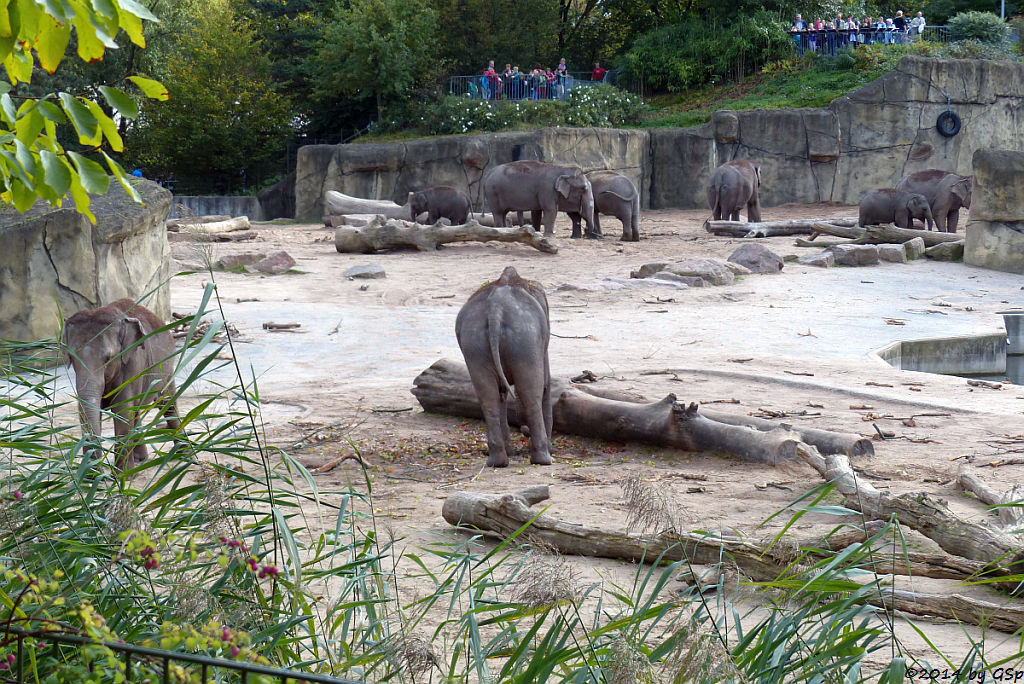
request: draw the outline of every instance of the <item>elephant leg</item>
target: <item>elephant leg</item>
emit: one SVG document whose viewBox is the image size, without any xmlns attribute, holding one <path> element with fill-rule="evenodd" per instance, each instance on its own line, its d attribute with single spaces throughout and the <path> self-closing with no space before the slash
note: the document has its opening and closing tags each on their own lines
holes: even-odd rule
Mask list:
<svg viewBox="0 0 1024 684">
<path fill-rule="evenodd" d="M 734 221 L 740 221 L 740 213 L 738 207 L 730 212 L 729 220 Z"/>
<path fill-rule="evenodd" d="M 959 218 L 959 208 L 948 212 L 945 219 L 945 231 L 949 233 L 956 233 L 958 228 Z M 937 224 L 937 229 L 938 231 L 941 224 Z"/>
<path fill-rule="evenodd" d="M 759 197 L 755 194 L 747 203 L 747 218 L 748 222 L 762 222 L 761 211 L 759 201 Z"/>
<path fill-rule="evenodd" d="M 632 241 L 631 230 L 631 217 L 627 214 L 619 217 L 622 224 L 622 232 L 621 241 Z"/>
<path fill-rule="evenodd" d="M 582 237 L 581 226 L 581 214 L 577 212 L 567 212 L 572 222 L 572 228 L 571 239 L 578 239 Z"/>
<path fill-rule="evenodd" d="M 592 230 L 587 233 L 586 237 L 590 239 L 602 239 L 602 233 L 600 225 L 600 221 L 598 217 L 598 213 L 595 208 L 594 214 Z"/>
<path fill-rule="evenodd" d="M 440 214 L 436 211 L 430 210 L 428 214 L 428 219 L 427 221 L 429 225 L 435 224 L 440 218 Z"/>
<path fill-rule="evenodd" d="M 509 463 L 509 452 L 508 447 L 510 440 L 507 418 L 507 401 L 501 397 L 492 368 L 482 369 L 478 368 L 467 359 L 467 367 L 482 410 L 486 427 L 488 450 L 487 467 L 507 467 Z"/>
<path fill-rule="evenodd" d="M 554 226 L 557 215 L 557 210 L 553 208 L 542 210 L 543 217 L 544 233 L 545 236 L 553 236 L 554 232 Z M 535 216 L 541 212 L 535 210 L 533 212 Z"/>
<path fill-rule="evenodd" d="M 550 444 L 550 402 L 549 389 L 534 386 L 538 379 L 532 379 L 525 387 L 517 387 L 517 395 L 519 396 L 520 416 L 521 421 L 529 427 L 530 443 L 529 447 L 531 464 L 546 465 L 551 465 Z"/>
<path fill-rule="evenodd" d="M 493 221 L 496 227 L 506 227 L 507 225 L 506 220 L 508 212 L 507 210 L 503 210 L 505 211 L 492 212 Z"/>
<path fill-rule="evenodd" d="M 132 467 L 133 463 L 140 463 L 146 460 L 148 456 L 148 449 L 144 443 L 136 444 L 133 448 L 129 448 L 129 439 L 135 427 L 138 407 L 132 403 L 118 404 L 114 414 L 116 466 L 120 471 Z"/>
<path fill-rule="evenodd" d="M 541 230 L 542 222 L 542 212 L 538 210 L 531 210 L 530 219 L 531 225 L 534 230 L 539 232 Z"/>
</svg>

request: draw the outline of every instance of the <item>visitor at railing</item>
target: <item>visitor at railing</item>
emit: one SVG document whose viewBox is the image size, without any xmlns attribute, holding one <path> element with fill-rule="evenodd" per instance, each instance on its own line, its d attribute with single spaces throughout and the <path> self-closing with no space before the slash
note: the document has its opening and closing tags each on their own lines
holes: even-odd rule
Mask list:
<svg viewBox="0 0 1024 684">
<path fill-rule="evenodd" d="M 901 10 L 893 17 L 874 20 L 870 16 L 859 20 L 855 17 L 844 17 L 840 12 L 833 21 L 825 22 L 819 17 L 812 22 L 806 21 L 799 13 L 789 27 L 798 53 L 801 57 L 808 51 L 832 55 L 839 49 L 874 43 L 901 44 L 925 39 L 947 41 L 945 26 L 929 27 L 921 11 L 913 18 L 907 19 Z"/>
<path fill-rule="evenodd" d="M 600 66 L 600 62 L 596 61 L 594 64 L 594 68 L 591 73 L 591 80 L 595 82 L 603 82 L 607 73 L 607 70 Z"/>
</svg>

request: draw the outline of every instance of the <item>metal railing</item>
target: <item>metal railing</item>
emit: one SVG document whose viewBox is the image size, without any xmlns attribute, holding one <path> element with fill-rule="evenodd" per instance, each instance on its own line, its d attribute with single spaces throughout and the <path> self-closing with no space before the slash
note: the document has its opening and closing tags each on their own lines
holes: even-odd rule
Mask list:
<svg viewBox="0 0 1024 684">
<path fill-rule="evenodd" d="M 592 81 L 590 72 L 569 72 L 567 76 L 557 77 L 553 80 L 533 78 L 527 73 L 518 72 L 513 78 L 500 76 L 490 77 L 484 75 L 464 76 L 451 76 L 448 80 L 448 95 L 464 96 L 470 99 L 491 100 L 564 100 L 573 89 L 591 87 L 599 83 L 614 83 L 615 72 L 609 70 L 602 81 Z"/>
<path fill-rule="evenodd" d="M 876 43 L 891 44 L 904 44 L 924 40 L 936 42 L 948 42 L 948 30 L 946 26 L 926 26 L 921 34 L 914 29 L 904 30 L 881 28 L 811 30 L 791 33 L 800 55 L 810 52 L 833 55 L 839 50 L 846 48 L 855 48 L 860 45 Z"/>
<path fill-rule="evenodd" d="M 26 684 L 24 665 L 28 660 L 24 640 L 28 638 L 45 639 L 49 648 L 58 649 L 59 644 L 79 646 L 84 645 L 100 645 L 123 655 L 126 682 L 141 681 L 133 679 L 133 662 L 144 662 L 162 666 L 162 681 L 170 682 L 171 663 L 184 663 L 200 669 L 200 683 L 222 681 L 220 676 L 224 671 L 238 672 L 240 684 L 247 684 L 249 675 L 259 675 L 277 679 L 282 684 L 295 684 L 302 682 L 313 684 L 367 684 L 359 681 L 337 678 L 326 675 L 308 673 L 194 654 L 174 652 L 117 642 L 97 642 L 90 638 L 69 634 L 28 632 L 13 627 L 6 630 L 8 635 L 16 635 L 15 659 L 6 672 L 0 673 L 0 682 L 16 684 Z"/>
</svg>

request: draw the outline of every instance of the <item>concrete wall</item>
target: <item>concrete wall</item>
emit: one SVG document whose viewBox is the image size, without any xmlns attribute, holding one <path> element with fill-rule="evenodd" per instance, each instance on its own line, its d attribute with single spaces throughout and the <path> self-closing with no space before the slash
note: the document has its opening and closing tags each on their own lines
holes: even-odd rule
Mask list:
<svg viewBox="0 0 1024 684">
<path fill-rule="evenodd" d="M 246 216 L 252 221 L 263 221 L 263 212 L 258 198 L 254 196 L 186 196 L 174 195 L 170 218 L 215 215 L 227 215 L 233 217 Z"/>
<path fill-rule="evenodd" d="M 1006 366 L 1006 332 L 983 335 L 907 340 L 892 343 L 872 354 L 897 369 L 934 373 L 959 375 L 1004 373 Z"/>
<path fill-rule="evenodd" d="M 906 173 L 929 168 L 942 168 L 970 175 L 973 151 L 985 148 L 1024 150 L 1024 64 L 978 60 L 945 60 L 905 57 L 896 70 L 821 109 L 718 111 L 709 123 L 696 128 L 636 130 L 551 128 L 537 131 L 443 137 L 402 143 L 311 146 L 299 149 L 296 185 L 296 219 L 315 222 L 322 217 L 324 192 L 334 190 L 358 197 L 404 202 L 407 192 L 432 185 L 447 184 L 468 191 L 477 209 L 482 208 L 479 180 L 489 167 L 519 158 L 577 164 L 585 169 L 610 168 L 630 176 L 640 189 L 645 208 L 706 208 L 704 183 L 714 168 L 730 159 L 748 157 L 762 164 L 762 204 L 832 201 L 855 205 L 867 190 L 891 186 Z M 959 135 L 945 139 L 935 128 L 936 118 L 949 107 L 961 117 L 963 124 Z"/>
</svg>

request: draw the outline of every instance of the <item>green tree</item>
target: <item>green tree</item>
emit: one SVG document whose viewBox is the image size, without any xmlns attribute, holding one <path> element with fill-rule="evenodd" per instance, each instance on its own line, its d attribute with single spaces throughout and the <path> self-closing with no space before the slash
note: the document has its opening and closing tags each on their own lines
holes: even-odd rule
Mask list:
<svg viewBox="0 0 1024 684">
<path fill-rule="evenodd" d="M 249 189 L 276 172 L 291 132 L 288 101 L 273 89 L 270 77 L 271 63 L 253 29 L 237 15 L 230 0 L 179 0 L 165 29 L 176 36 L 159 65 L 154 65 L 171 95 L 169 100 L 144 107 L 137 122 L 128 130 L 128 159 L 154 176 L 174 174 L 179 192 L 235 192 Z"/>
<path fill-rule="evenodd" d="M 317 101 L 332 107 L 348 99 L 360 102 L 373 102 L 378 120 L 383 120 L 386 108 L 412 95 L 416 86 L 434 81 L 438 77 L 435 43 L 438 32 L 436 11 L 415 0 L 352 0 L 335 4 L 332 22 L 325 32 L 317 57 L 315 80 L 315 94 Z"/>
<path fill-rule="evenodd" d="M 110 182 L 108 171 L 115 176 L 131 196 L 139 198 L 121 167 L 107 151 L 122 152 L 124 145 L 117 120 L 133 119 L 139 113 L 136 100 L 114 84 L 99 85 L 91 97 L 66 90 L 43 92 L 31 85 L 36 62 L 46 74 L 54 74 L 70 50 L 83 62 L 101 61 L 108 50 L 117 48 L 121 32 L 134 46 L 145 47 L 144 22 L 157 20 L 149 10 L 134 0 L 64 0 L 60 2 L 5 2 L 0 5 L 0 57 L 8 79 L 0 84 L 0 201 L 24 212 L 40 198 L 60 207 L 68 193 L 78 211 L 95 220 L 89 209 L 89 194 L 105 194 Z M 167 98 L 166 91 L 158 82 L 130 73 L 125 80 L 133 83 L 145 97 Z"/>
</svg>

